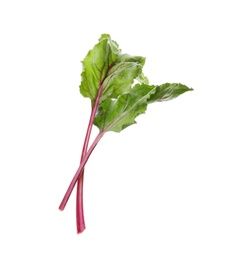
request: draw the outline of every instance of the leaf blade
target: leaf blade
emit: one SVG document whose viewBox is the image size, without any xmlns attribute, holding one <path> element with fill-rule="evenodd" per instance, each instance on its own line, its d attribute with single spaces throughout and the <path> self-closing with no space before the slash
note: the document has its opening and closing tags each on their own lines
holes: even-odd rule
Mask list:
<svg viewBox="0 0 228 260">
<path fill-rule="evenodd" d="M 142 84 L 137 84 L 132 88 L 130 92 L 122 94 L 116 99 L 106 98 L 108 99 L 104 100 L 100 106 L 100 113 L 95 117 L 94 123 L 100 130 L 105 132 L 109 131 L 120 132 L 127 127 L 131 125 L 136 123 L 135 119 L 138 115 L 142 114 L 146 111 L 147 105 L 147 100 L 151 94 L 155 92 L 155 88 L 156 87 Z"/>
<path fill-rule="evenodd" d="M 110 70 L 107 77 L 106 78 L 103 83 L 103 92 L 101 96 L 100 103 L 108 97 L 112 98 L 116 98 L 120 95 L 125 92 L 129 92 L 135 79 L 142 73 L 142 66 L 140 63 L 136 62 L 132 62 L 124 61 L 125 62 L 116 63 Z"/>
<path fill-rule="evenodd" d="M 148 83 L 148 79 L 143 75 L 142 70 L 143 66 L 145 63 L 145 58 L 140 56 L 132 56 L 128 54 L 122 54 L 118 44 L 114 41 L 111 38 L 108 34 L 102 34 L 100 38 L 98 43 L 88 52 L 86 56 L 82 62 L 83 68 L 81 75 L 82 81 L 81 79 L 80 91 L 83 96 L 91 99 L 93 105 L 97 95 L 99 88 L 102 88 L 102 92 L 99 98 L 99 104 L 108 97 L 116 98 L 122 93 L 130 91 L 135 79 L 141 83 Z"/>
<path fill-rule="evenodd" d="M 148 104 L 155 102 L 169 101 L 188 91 L 192 91 L 193 90 L 192 88 L 188 88 L 187 86 L 180 83 L 166 83 L 159 86 L 156 86 L 156 91 L 152 96 L 151 94 L 149 101 L 148 99 Z"/>
<path fill-rule="evenodd" d="M 135 118 L 141 114 L 145 113 L 148 104 L 156 102 L 165 101 L 170 100 L 184 93 L 184 92 L 192 90 L 186 86 L 179 83 L 166 83 L 159 86 L 150 85 L 144 84 L 137 84 L 128 92 L 118 96 L 119 97 L 115 99 L 109 98 L 105 99 L 100 105 L 99 110 L 95 118 L 94 123 L 100 130 L 105 132 L 109 131 L 120 132 L 127 127 L 131 125 L 136 123 Z"/>
<path fill-rule="evenodd" d="M 81 75 L 82 81 L 81 79 L 80 91 L 83 96 L 90 98 L 94 102 L 99 88 L 107 73 L 110 67 L 116 60 L 118 56 L 121 52 L 117 43 L 111 40 L 111 37 L 107 34 L 102 34 L 100 38 L 98 43 L 88 52 L 86 56 L 82 62 L 83 68 Z"/>
</svg>

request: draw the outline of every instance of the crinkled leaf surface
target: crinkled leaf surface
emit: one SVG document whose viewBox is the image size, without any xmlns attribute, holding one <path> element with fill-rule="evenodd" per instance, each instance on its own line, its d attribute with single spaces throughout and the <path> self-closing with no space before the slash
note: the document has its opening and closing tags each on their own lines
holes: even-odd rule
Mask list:
<svg viewBox="0 0 228 260">
<path fill-rule="evenodd" d="M 99 97 L 98 108 L 94 123 L 102 131 L 112 131 L 119 132 L 128 126 L 135 123 L 135 118 L 140 114 L 144 113 L 148 104 L 158 101 L 166 101 L 174 98 L 187 91 L 193 90 L 184 85 L 176 83 L 166 83 L 159 86 L 155 86 L 149 85 L 148 79 L 144 75 L 142 71 L 145 62 L 145 58 L 140 56 L 132 56 L 128 54 L 122 54 L 118 44 L 107 34 L 103 34 L 92 50 L 90 50 L 85 58 L 82 62 L 83 65 L 82 78 L 80 89 L 82 95 L 91 99 L 93 107 L 94 102 L 97 97 L 99 88 Z M 134 85 L 136 79 L 140 84 Z"/>
<path fill-rule="evenodd" d="M 116 99 L 108 98 L 104 100 L 100 106 L 99 111 L 95 119 L 94 124 L 102 131 L 110 131 L 119 132 L 129 126 L 136 123 L 135 118 L 139 115 L 145 112 L 147 107 L 147 101 L 152 93 L 155 93 L 156 89 L 154 86 L 144 85 L 137 84 L 132 88 L 130 92 L 121 95 Z"/>
<path fill-rule="evenodd" d="M 137 84 L 127 93 L 121 95 L 116 99 L 108 98 L 101 103 L 100 107 L 96 117 L 94 123 L 101 131 L 110 131 L 119 132 L 131 125 L 136 123 L 135 118 L 146 111 L 147 105 L 156 101 L 164 101 L 172 99 L 187 91 L 192 90 L 187 87 L 181 84 L 172 83 L 174 84 L 167 83 L 160 86 L 156 86 L 144 84 Z"/>
<path fill-rule="evenodd" d="M 111 40 L 110 36 L 104 33 L 99 40 L 98 44 L 95 45 L 93 49 L 89 51 L 85 58 L 82 62 L 83 66 L 82 79 L 80 87 L 80 93 L 85 97 L 89 97 L 93 102 L 96 98 L 96 96 L 101 83 L 104 79 L 110 67 L 113 65 L 121 51 L 117 43 Z"/>
<path fill-rule="evenodd" d="M 98 44 L 96 44 L 92 50 L 90 50 L 85 58 L 82 62 L 83 66 L 83 70 L 81 75 L 82 79 L 80 87 L 80 93 L 85 97 L 89 97 L 92 101 L 92 105 L 95 100 L 99 89 L 102 86 L 102 93 L 98 103 L 100 103 L 108 97 L 117 98 L 121 94 L 130 90 L 133 83 L 136 78 L 140 83 L 146 82 L 147 78 L 142 74 L 142 68 L 145 63 L 145 58 L 140 56 L 133 56 L 126 54 L 122 54 L 117 43 L 111 39 L 108 34 L 103 34 L 99 40 Z"/>
<path fill-rule="evenodd" d="M 166 83 L 159 86 L 156 86 L 156 91 L 152 96 L 151 94 L 149 101 L 148 99 L 148 103 L 152 103 L 158 101 L 167 101 L 173 99 L 186 92 L 189 91 L 194 90 L 182 84 L 178 83 Z"/>
<path fill-rule="evenodd" d="M 103 83 L 103 91 L 101 96 L 100 101 L 101 102 L 108 97 L 115 98 L 119 96 L 121 94 L 130 90 L 135 78 L 137 78 L 142 72 L 142 66 L 140 63 L 136 62 L 130 62 L 126 61 L 128 62 L 123 62 L 117 63 L 111 68 L 106 78 Z"/>
</svg>

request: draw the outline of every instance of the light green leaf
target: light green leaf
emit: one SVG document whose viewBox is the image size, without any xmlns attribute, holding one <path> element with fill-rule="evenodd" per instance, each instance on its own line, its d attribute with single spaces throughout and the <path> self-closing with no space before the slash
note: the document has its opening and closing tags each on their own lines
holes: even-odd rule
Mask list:
<svg viewBox="0 0 228 260">
<path fill-rule="evenodd" d="M 123 55 L 119 55 L 117 59 L 117 62 L 133 62 L 141 64 L 142 66 L 143 67 L 145 63 L 146 59 L 145 57 L 137 56 L 132 56 L 128 54 L 121 54 Z M 135 78 L 139 83 L 143 84 L 141 83 L 145 84 L 149 84 L 148 78 L 144 75 L 142 71 L 140 71 L 142 72 L 137 74 L 139 75 Z"/>
<path fill-rule="evenodd" d="M 144 84 L 149 84 L 149 80 L 148 79 L 143 73 L 143 71 L 136 79 L 139 83 Z"/>
<path fill-rule="evenodd" d="M 103 101 L 100 105 L 99 110 L 94 121 L 94 123 L 100 130 L 105 132 L 110 131 L 119 132 L 131 125 L 136 123 L 135 118 L 139 115 L 145 112 L 147 107 L 147 99 L 149 99 L 151 94 L 155 93 L 156 89 L 154 86 L 144 85 L 137 84 L 132 88 L 130 92 L 121 95 L 116 99 L 108 98 Z"/>
<path fill-rule="evenodd" d="M 107 75 L 108 70 L 113 66 L 118 56 L 121 52 L 117 43 L 111 40 L 110 36 L 107 34 L 103 34 L 99 40 L 98 44 L 95 45 L 93 49 L 89 51 L 85 58 L 82 62 L 83 66 L 83 70 L 81 75 L 82 79 L 80 87 L 80 93 L 85 97 L 89 97 L 93 102 L 96 98 L 97 94 L 100 85 Z"/>
<path fill-rule="evenodd" d="M 123 55 L 119 55 L 117 59 L 118 64 L 120 62 L 135 62 L 139 63 L 143 66 L 145 63 L 145 59 L 146 61 L 145 57 L 137 56 L 132 56 L 128 54 L 121 54 Z"/>
<path fill-rule="evenodd" d="M 189 88 L 186 86 L 182 84 L 178 83 L 166 83 L 159 86 L 156 86 L 156 91 L 152 96 L 151 94 L 149 101 L 148 99 L 148 103 L 152 103 L 158 101 L 158 102 L 171 100 L 188 91 L 192 91 L 194 89 Z"/>
<path fill-rule="evenodd" d="M 128 54 L 121 54 L 121 50 L 116 42 L 112 40 L 108 34 L 104 34 L 100 37 L 98 45 L 97 43 L 92 50 L 90 50 L 85 58 L 82 62 L 83 66 L 82 77 L 82 81 L 80 86 L 80 90 L 81 94 L 85 97 L 89 97 L 92 101 L 92 106 L 96 98 L 99 88 L 102 88 L 102 92 L 98 102 L 100 103 L 108 97 L 117 98 L 119 95 L 129 91 L 131 89 L 135 79 L 142 83 L 148 83 L 147 78 L 143 75 L 142 70 L 143 66 L 145 63 L 145 58 L 140 56 L 132 56 Z"/>
<path fill-rule="evenodd" d="M 108 74 L 103 83 L 103 91 L 101 96 L 100 101 L 101 102 L 108 97 L 115 98 L 116 98 L 121 94 L 127 92 L 131 89 L 132 85 L 137 77 L 142 74 L 142 66 L 141 64 L 137 62 L 132 62 L 126 61 L 124 62 L 116 63 L 110 70 Z"/>
<path fill-rule="evenodd" d="M 131 125 L 136 123 L 135 118 L 146 111 L 147 105 L 156 101 L 165 101 L 170 100 L 174 98 L 187 91 L 193 90 L 181 84 L 171 83 L 167 83 L 160 86 L 156 86 L 144 84 L 137 84 L 127 93 L 120 95 L 117 99 L 107 98 L 100 104 L 98 112 L 95 118 L 94 123 L 100 130 L 105 132 L 110 131 L 119 132 Z"/>
</svg>

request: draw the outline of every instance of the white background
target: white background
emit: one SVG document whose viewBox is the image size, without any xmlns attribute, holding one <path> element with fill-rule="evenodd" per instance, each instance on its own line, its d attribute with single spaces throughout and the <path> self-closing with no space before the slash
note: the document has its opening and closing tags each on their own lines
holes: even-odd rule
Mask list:
<svg viewBox="0 0 228 260">
<path fill-rule="evenodd" d="M 228 52 L 227 27 L 228 23 L 226 1 L 145 1 L 87 1 L 9 1 L 0 2 L 0 209 L 0 259 L 69 259 L 97 259 L 101 260 L 124 259 L 173 259 L 177 260 L 228 259 L 228 184 L 227 149 L 227 70 Z M 80 61 L 95 44 L 102 33 L 109 33 L 123 51 L 133 55 L 145 56 L 147 60 L 144 71 L 153 85 L 168 82 L 180 82 L 194 88 L 194 92 L 189 92 L 170 102 L 151 104 L 146 114 L 139 117 L 136 125 L 130 127 L 119 134 L 108 133 L 94 151 L 86 167 L 85 186 L 85 215 L 87 228 L 83 234 L 77 236 L 75 225 L 75 199 L 73 194 L 64 212 L 59 212 L 58 206 L 72 177 L 78 166 L 81 150 L 90 112 L 90 102 L 79 94 L 81 66 Z M 93 136 L 98 132 L 95 128 Z"/>
</svg>

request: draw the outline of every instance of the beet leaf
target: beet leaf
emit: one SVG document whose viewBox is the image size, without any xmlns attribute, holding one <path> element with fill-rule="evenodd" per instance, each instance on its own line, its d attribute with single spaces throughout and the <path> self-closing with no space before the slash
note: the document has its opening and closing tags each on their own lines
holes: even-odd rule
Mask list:
<svg viewBox="0 0 228 260">
<path fill-rule="evenodd" d="M 119 132 L 131 125 L 136 123 L 135 118 L 146 111 L 148 104 L 156 102 L 167 101 L 177 97 L 182 94 L 193 89 L 179 83 L 166 83 L 159 86 L 149 84 L 148 78 L 144 75 L 142 70 L 145 63 L 145 58 L 140 56 L 132 56 L 128 54 L 123 54 L 117 43 L 107 34 L 102 34 L 97 44 L 88 53 L 82 62 L 83 68 L 81 75 L 82 79 L 80 87 L 80 91 L 83 96 L 91 99 L 91 114 L 88 125 L 83 146 L 80 164 L 67 190 L 59 207 L 60 211 L 64 209 L 71 194 L 77 182 L 76 212 L 77 230 L 78 233 L 84 232 L 85 226 L 83 205 L 83 192 L 84 168 L 92 152 L 105 133 L 109 131 Z M 89 143 L 93 124 L 97 126 L 99 130 L 98 135 L 89 147 Z"/>
</svg>

